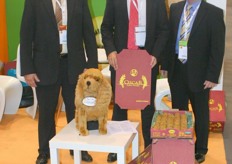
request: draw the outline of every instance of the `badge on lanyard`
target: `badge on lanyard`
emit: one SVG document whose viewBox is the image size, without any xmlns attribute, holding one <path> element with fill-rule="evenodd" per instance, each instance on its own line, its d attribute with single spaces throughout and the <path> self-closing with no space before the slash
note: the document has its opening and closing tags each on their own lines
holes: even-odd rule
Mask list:
<svg viewBox="0 0 232 164">
<path fill-rule="evenodd" d="M 187 59 L 188 58 L 187 49 L 187 41 L 182 40 L 180 41 L 179 42 L 179 48 L 178 59 Z"/>
<path fill-rule="evenodd" d="M 60 44 L 67 44 L 67 26 L 65 25 L 60 25 L 59 28 L 59 32 Z"/>
<path fill-rule="evenodd" d="M 135 27 L 135 38 L 136 46 L 143 47 L 144 47 L 145 43 L 146 33 L 146 27 L 144 26 L 137 26 L 139 27 Z"/>
</svg>

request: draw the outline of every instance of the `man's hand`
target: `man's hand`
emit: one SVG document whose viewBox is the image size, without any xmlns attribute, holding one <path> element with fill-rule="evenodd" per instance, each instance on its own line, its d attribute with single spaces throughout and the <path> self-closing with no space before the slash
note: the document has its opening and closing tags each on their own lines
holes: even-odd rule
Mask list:
<svg viewBox="0 0 232 164">
<path fill-rule="evenodd" d="M 157 64 L 157 59 L 153 56 L 151 56 L 151 63 L 150 64 L 152 68 Z"/>
<path fill-rule="evenodd" d="M 117 53 L 118 52 L 115 51 L 111 52 L 108 56 L 108 61 L 111 66 L 116 70 L 118 69 L 117 58 Z"/>
<path fill-rule="evenodd" d="M 37 75 L 35 74 L 28 74 L 24 76 L 25 79 L 27 84 L 32 87 L 37 87 L 36 82 L 39 82 L 40 81 Z"/>
<path fill-rule="evenodd" d="M 210 88 L 208 89 L 215 87 L 217 84 L 206 80 L 204 83 L 205 86 L 204 89 Z"/>
<path fill-rule="evenodd" d="M 161 77 L 163 78 L 167 78 L 168 72 L 169 71 L 164 70 L 160 70 Z"/>
</svg>

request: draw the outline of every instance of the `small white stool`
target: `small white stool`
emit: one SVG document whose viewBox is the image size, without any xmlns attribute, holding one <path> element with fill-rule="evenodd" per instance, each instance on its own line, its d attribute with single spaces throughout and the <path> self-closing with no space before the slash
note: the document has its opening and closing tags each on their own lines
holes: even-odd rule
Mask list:
<svg viewBox="0 0 232 164">
<path fill-rule="evenodd" d="M 21 101 L 22 95 L 22 85 L 20 81 L 16 78 L 9 76 L 0 75 L 0 121 L 1 121 L 3 114 L 15 114 L 18 110 Z"/>
<path fill-rule="evenodd" d="M 171 95 L 169 86 L 167 78 L 162 78 L 164 79 L 157 79 L 156 90 L 155 103 L 155 109 L 158 110 L 168 110 L 171 108 L 166 104 L 161 100 L 166 96 L 170 96 Z"/>
<path fill-rule="evenodd" d="M 74 150 L 74 163 L 76 164 L 80 164 L 81 162 L 81 151 L 85 151 L 106 152 L 117 153 L 117 163 L 122 164 L 126 164 L 126 151 L 130 145 L 131 143 L 132 145 L 132 159 L 136 158 L 138 155 L 139 150 L 138 141 L 138 132 L 136 133 L 124 133 L 100 135 L 98 131 L 99 130 L 90 130 L 88 136 L 79 136 L 79 134 L 75 126 L 75 119 L 68 124 L 54 137 L 49 141 L 51 161 L 51 164 L 59 164 L 60 162 L 59 163 L 58 149 L 70 149 Z M 138 129 L 139 123 L 137 122 L 131 122 L 132 125 L 137 129 Z"/>
</svg>

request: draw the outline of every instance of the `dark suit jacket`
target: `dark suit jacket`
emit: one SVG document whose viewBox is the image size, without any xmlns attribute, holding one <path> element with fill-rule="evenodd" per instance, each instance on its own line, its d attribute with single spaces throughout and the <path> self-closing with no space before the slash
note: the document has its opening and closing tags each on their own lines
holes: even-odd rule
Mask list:
<svg viewBox="0 0 232 164">
<path fill-rule="evenodd" d="M 24 75 L 32 73 L 36 73 L 40 79 L 40 85 L 46 85 L 53 84 L 57 81 L 59 64 L 59 53 L 60 49 L 59 40 L 59 35 L 53 8 L 51 0 L 25 0 L 25 7 L 22 20 L 20 35 L 21 73 Z M 69 80 L 72 84 L 76 83 L 78 76 L 83 70 L 84 68 L 93 67 L 97 68 L 97 50 L 96 41 L 94 33 L 92 21 L 88 7 L 87 0 L 67 0 L 68 23 L 67 28 L 68 63 L 69 67 L 68 70 Z M 88 61 L 86 62 L 84 47 L 85 45 Z"/>
<path fill-rule="evenodd" d="M 116 50 L 118 54 L 122 50 L 127 48 L 128 34 L 128 21 L 127 0 L 107 0 L 105 12 L 103 20 L 101 27 L 102 39 L 107 56 L 112 52 Z M 145 48 L 149 54 L 155 56 L 159 60 L 162 53 L 167 42 L 168 36 L 168 23 L 166 10 L 164 0 L 146 0 L 146 35 Z"/>
<path fill-rule="evenodd" d="M 197 14 L 189 37 L 188 44 L 188 59 L 186 65 L 187 69 L 188 81 L 189 86 L 192 91 L 199 91 L 203 90 L 203 84 L 205 80 L 212 81 L 210 82 L 218 83 L 218 81 L 223 61 L 225 42 L 225 28 L 223 14 L 222 10 L 204 1 L 202 1 Z M 170 28 L 171 32 L 170 37 L 170 44 L 169 44 L 171 52 L 168 53 L 168 61 L 163 66 L 167 68 L 168 72 L 169 82 L 172 82 L 173 73 L 175 66 L 175 62 L 176 58 L 175 49 L 176 41 L 178 30 L 179 23 L 181 20 L 181 15 L 185 5 L 185 1 L 184 1 L 171 5 L 170 12 Z"/>
</svg>

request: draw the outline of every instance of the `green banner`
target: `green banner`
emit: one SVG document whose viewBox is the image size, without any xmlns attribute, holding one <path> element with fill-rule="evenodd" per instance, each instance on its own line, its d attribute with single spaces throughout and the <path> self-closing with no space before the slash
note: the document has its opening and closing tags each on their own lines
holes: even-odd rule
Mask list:
<svg viewBox="0 0 232 164">
<path fill-rule="evenodd" d="M 21 20 L 22 15 L 23 11 L 24 5 L 25 0 L 6 0 L 6 13 L 7 29 L 8 47 L 9 61 L 16 59 L 17 51 L 17 47 L 19 43 L 19 35 Z M 98 19 L 97 17 L 96 22 L 94 17 L 102 16 L 104 13 L 105 6 L 106 2 L 106 0 L 88 0 L 90 11 L 93 18 L 94 18 L 93 21 L 95 25 L 95 34 L 98 35 L 99 33 L 99 21 L 101 24 L 102 18 Z M 98 42 L 99 47 L 103 46 L 102 45 L 102 44 L 98 38 L 99 41 Z"/>
</svg>

